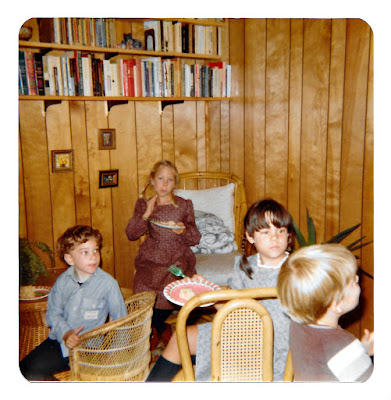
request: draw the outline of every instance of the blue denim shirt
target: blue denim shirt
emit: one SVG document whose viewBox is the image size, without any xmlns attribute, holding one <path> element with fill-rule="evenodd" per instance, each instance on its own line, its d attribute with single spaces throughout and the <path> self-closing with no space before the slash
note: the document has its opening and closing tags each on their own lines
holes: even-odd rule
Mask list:
<svg viewBox="0 0 391 400">
<path fill-rule="evenodd" d="M 70 266 L 65 272 L 58 277 L 49 294 L 48 301 L 48 309 L 46 313 L 47 324 L 51 329 L 48 338 L 56 340 L 60 343 L 63 356 L 65 357 L 69 356 L 69 350 L 65 345 L 63 338 L 64 334 L 69 330 L 75 330 L 84 324 L 84 328 L 80 333 L 84 333 L 105 323 L 109 314 L 114 321 L 128 314 L 121 291 L 117 282 L 111 275 L 99 268 L 96 271 L 90 278 L 81 285 L 77 281 L 74 272 L 74 267 Z"/>
</svg>

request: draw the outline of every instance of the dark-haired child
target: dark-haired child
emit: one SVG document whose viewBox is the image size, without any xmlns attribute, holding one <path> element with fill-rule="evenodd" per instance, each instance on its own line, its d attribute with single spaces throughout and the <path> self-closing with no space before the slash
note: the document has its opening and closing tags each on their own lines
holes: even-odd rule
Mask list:
<svg viewBox="0 0 391 400">
<path fill-rule="evenodd" d="M 228 280 L 228 285 L 233 289 L 241 289 L 263 287 L 276 287 L 280 267 L 289 255 L 287 251 L 293 229 L 289 213 L 282 205 L 270 198 L 254 203 L 248 210 L 244 220 L 245 234 L 247 240 L 256 247 L 257 253 L 247 258 L 246 256 L 236 258 L 232 276 Z M 273 372 L 275 381 L 282 381 L 289 348 L 288 337 L 290 320 L 281 310 L 278 299 L 261 301 L 267 309 L 273 321 L 274 329 L 274 353 Z M 210 381 L 210 351 L 211 323 L 189 326 L 187 330 L 190 352 L 195 358 L 197 381 Z M 170 381 L 179 370 L 181 362 L 177 345 L 175 332 L 170 341 L 147 378 L 148 381 Z M 214 307 L 219 308 L 218 303 Z"/>
</svg>

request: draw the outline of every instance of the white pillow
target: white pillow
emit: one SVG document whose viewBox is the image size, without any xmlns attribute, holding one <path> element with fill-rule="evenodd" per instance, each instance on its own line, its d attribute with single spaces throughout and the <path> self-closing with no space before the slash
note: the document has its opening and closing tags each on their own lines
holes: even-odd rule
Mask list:
<svg viewBox="0 0 391 400">
<path fill-rule="evenodd" d="M 234 236 L 232 232 L 224 223 L 220 218 L 213 214 L 195 210 L 195 221 L 198 229 L 202 236 L 198 244 L 190 247 L 194 253 L 212 254 L 210 253 L 221 254 L 229 253 L 232 251 L 237 249 Z"/>
<path fill-rule="evenodd" d="M 192 199 L 194 210 L 206 212 L 213 214 L 219 217 L 230 230 L 231 232 L 235 234 L 234 205 L 234 182 L 227 185 L 214 188 L 199 190 L 191 190 L 179 189 L 175 190 L 175 194 L 185 199 Z"/>
</svg>

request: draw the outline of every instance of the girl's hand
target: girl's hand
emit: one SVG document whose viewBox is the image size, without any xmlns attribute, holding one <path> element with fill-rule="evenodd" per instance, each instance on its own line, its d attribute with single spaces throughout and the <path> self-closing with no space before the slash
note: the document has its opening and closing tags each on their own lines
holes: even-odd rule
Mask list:
<svg viewBox="0 0 391 400">
<path fill-rule="evenodd" d="M 78 345 L 80 344 L 80 338 L 78 335 L 84 327 L 84 325 L 82 325 L 82 326 L 74 330 L 71 330 L 67 331 L 63 337 L 64 342 L 66 346 L 70 349 L 72 349 Z"/>
<path fill-rule="evenodd" d="M 364 329 L 364 334 L 362 338 L 361 339 L 362 344 L 363 344 L 367 351 L 368 355 L 372 356 L 373 354 L 374 356 L 374 332 L 372 332 L 370 333 L 368 329 Z"/>
<path fill-rule="evenodd" d="M 179 222 L 178 221 L 177 226 L 183 226 L 183 229 L 174 229 L 172 230 L 175 234 L 180 235 L 184 233 L 186 229 L 184 224 L 183 222 Z"/>
<path fill-rule="evenodd" d="M 157 198 L 157 194 L 152 197 L 146 202 L 146 210 L 142 216 L 142 218 L 147 219 L 150 217 L 153 211 Z"/>
<path fill-rule="evenodd" d="M 194 274 L 191 278 L 191 280 L 198 281 L 202 281 L 207 279 L 202 276 L 203 275 L 198 274 Z"/>
</svg>

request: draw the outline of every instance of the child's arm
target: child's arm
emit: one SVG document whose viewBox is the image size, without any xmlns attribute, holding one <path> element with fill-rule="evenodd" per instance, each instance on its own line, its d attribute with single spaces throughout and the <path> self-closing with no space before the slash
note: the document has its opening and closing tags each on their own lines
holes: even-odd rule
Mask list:
<svg viewBox="0 0 391 400">
<path fill-rule="evenodd" d="M 62 296 L 58 286 L 57 281 L 53 286 L 49 294 L 48 301 L 48 309 L 46 313 L 46 317 L 47 323 L 50 328 L 50 332 L 52 339 L 54 335 L 56 340 L 62 344 L 64 336 L 71 328 L 67 322 L 64 317 L 64 310 L 65 304 L 63 304 Z"/>
<path fill-rule="evenodd" d="M 370 333 L 368 329 L 364 329 L 364 334 L 361 339 L 361 341 L 365 348 L 367 352 L 370 356 L 374 355 L 374 332 L 372 332 Z"/>
<path fill-rule="evenodd" d="M 200 239 L 201 239 L 201 235 L 196 226 L 194 213 L 192 201 L 190 200 L 186 200 L 184 217 L 182 221 L 185 227 L 183 234 L 181 234 L 181 239 L 189 246 L 193 246 L 199 243 Z M 181 231 L 183 230 L 178 230 Z"/>
<path fill-rule="evenodd" d="M 84 329 L 84 325 L 82 325 L 82 326 L 74 330 L 71 330 L 67 331 L 63 337 L 64 342 L 65 344 L 69 349 L 73 349 L 75 347 L 80 344 L 80 337 L 77 335 Z"/>
<path fill-rule="evenodd" d="M 127 226 L 125 230 L 127 236 L 129 240 L 137 240 L 146 233 L 148 228 L 148 221 L 142 218 L 147 208 L 146 202 L 142 199 L 138 199 L 135 206 L 133 217 L 129 221 Z"/>
</svg>

